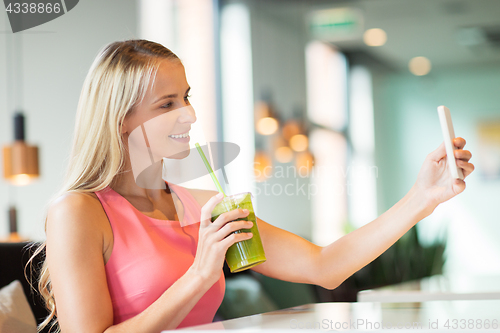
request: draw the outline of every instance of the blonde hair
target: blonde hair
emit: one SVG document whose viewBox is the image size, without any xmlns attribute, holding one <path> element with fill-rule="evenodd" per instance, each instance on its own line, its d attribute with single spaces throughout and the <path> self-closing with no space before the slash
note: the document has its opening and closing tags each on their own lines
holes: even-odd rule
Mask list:
<svg viewBox="0 0 500 333">
<path fill-rule="evenodd" d="M 116 176 L 121 172 L 125 161 L 125 147 L 121 137 L 120 126 L 124 119 L 143 98 L 149 86 L 153 83 L 160 61 L 166 59 L 176 61 L 181 61 L 174 53 L 160 44 L 144 40 L 128 40 L 109 44 L 103 48 L 94 61 L 85 79 L 78 105 L 73 142 L 66 174 L 62 188 L 52 199 L 55 199 L 67 192 L 94 192 L 104 189 L 108 184 L 112 186 Z M 38 289 L 50 314 L 45 319 L 38 327 L 39 332 L 52 322 L 50 329 L 56 327 L 56 332 L 60 331 L 57 319 L 56 306 L 47 262 L 43 261 L 38 281 Z M 32 264 L 34 257 L 45 251 L 46 245 L 43 241 L 29 260 Z"/>
</svg>

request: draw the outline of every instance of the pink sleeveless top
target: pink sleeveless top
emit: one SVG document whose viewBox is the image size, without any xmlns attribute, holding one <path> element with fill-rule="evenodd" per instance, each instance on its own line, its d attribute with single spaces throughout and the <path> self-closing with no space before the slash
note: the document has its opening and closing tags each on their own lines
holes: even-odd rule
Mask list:
<svg viewBox="0 0 500 333">
<path fill-rule="evenodd" d="M 138 210 L 122 196 L 109 187 L 95 193 L 98 197 L 107 215 L 113 231 L 114 242 L 111 256 L 105 266 L 108 286 L 113 306 L 114 324 L 117 324 L 137 315 L 148 307 L 156 300 L 177 280 L 183 275 L 193 263 L 197 247 L 201 208 L 193 196 L 184 187 L 169 184 L 170 188 L 178 196 L 184 207 L 183 221 L 160 220 L 146 216 Z M 214 316 L 223 299 L 225 290 L 225 283 L 224 276 L 221 269 L 221 277 L 203 296 L 178 327 L 183 327 L 209 323 L 213 321 Z"/>
</svg>

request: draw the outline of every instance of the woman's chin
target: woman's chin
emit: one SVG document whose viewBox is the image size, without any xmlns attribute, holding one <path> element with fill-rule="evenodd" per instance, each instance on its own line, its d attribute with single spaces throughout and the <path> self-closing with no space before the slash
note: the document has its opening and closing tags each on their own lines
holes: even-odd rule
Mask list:
<svg viewBox="0 0 500 333">
<path fill-rule="evenodd" d="M 171 159 L 181 159 L 185 158 L 190 155 L 190 150 L 189 145 L 186 145 L 186 149 L 184 150 L 180 150 L 177 152 L 168 154 L 168 155 L 164 157 L 162 158 Z"/>
</svg>

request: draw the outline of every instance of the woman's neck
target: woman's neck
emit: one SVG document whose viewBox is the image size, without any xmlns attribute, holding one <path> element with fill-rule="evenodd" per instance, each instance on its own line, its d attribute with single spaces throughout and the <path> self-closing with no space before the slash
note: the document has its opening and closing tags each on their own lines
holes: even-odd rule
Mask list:
<svg viewBox="0 0 500 333">
<path fill-rule="evenodd" d="M 123 196 L 132 196 L 147 197 L 152 199 L 152 201 L 159 200 L 165 193 L 169 195 L 172 193 L 166 183 L 162 178 L 162 162 L 160 161 L 151 165 L 151 166 L 144 170 L 136 177 L 133 173 L 128 162 L 123 169 L 124 171 L 120 173 L 114 183 L 113 188 L 115 191 Z"/>
</svg>

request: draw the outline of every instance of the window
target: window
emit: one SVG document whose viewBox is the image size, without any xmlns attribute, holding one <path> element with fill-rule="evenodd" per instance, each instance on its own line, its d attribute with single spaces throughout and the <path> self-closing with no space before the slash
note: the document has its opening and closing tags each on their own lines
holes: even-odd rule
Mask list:
<svg viewBox="0 0 500 333">
<path fill-rule="evenodd" d="M 326 44 L 315 41 L 308 44 L 306 48 L 307 102 L 307 114 L 314 127 L 311 133 L 311 150 L 315 158 L 315 166 L 311 176 L 312 237 L 315 244 L 323 246 L 328 244 L 343 236 L 343 225 L 347 218 L 347 193 L 346 170 L 348 151 L 348 143 L 344 131 L 347 124 L 347 107 L 346 60 L 343 54 Z"/>
<path fill-rule="evenodd" d="M 319 245 L 327 245 L 344 235 L 346 222 L 357 228 L 376 218 L 376 179 L 378 170 L 374 164 L 374 130 L 372 89 L 370 72 L 366 68 L 357 66 L 349 70 L 345 55 L 329 45 L 318 41 L 308 43 L 306 50 L 307 89 L 308 95 L 308 116 L 313 125 L 311 136 L 311 148 L 316 160 L 315 169 L 311 177 L 311 196 L 313 235 L 313 241 Z"/>
</svg>

